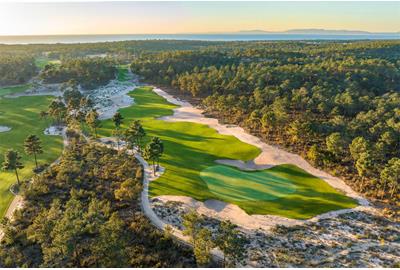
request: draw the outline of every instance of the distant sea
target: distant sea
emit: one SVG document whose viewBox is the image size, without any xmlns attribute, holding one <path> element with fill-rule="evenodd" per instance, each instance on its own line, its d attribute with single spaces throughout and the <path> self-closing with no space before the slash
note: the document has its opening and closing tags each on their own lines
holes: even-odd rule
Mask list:
<svg viewBox="0 0 400 270">
<path fill-rule="evenodd" d="M 192 40 L 215 41 L 252 41 L 295 40 L 373 40 L 400 39 L 400 33 L 395 34 L 342 34 L 344 35 L 328 34 L 323 35 L 319 34 L 143 34 L 121 35 L 57 35 L 35 36 L 0 36 L 0 44 L 44 44 L 67 43 L 85 43 L 106 42 L 132 40 L 152 40 L 156 39 L 161 40 Z"/>
</svg>

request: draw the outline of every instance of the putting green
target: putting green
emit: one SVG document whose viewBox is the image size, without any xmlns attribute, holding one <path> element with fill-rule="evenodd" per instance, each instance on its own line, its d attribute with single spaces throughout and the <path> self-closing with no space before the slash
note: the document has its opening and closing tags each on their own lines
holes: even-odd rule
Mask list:
<svg viewBox="0 0 400 270">
<path fill-rule="evenodd" d="M 279 172 L 270 170 L 247 172 L 222 165 L 218 165 L 207 168 L 200 173 L 201 178 L 205 181 L 208 187 L 209 191 L 224 200 L 247 201 L 265 201 L 274 200 L 280 197 L 283 197 L 296 191 L 296 185 L 292 183 L 290 179 L 281 176 Z"/>
</svg>

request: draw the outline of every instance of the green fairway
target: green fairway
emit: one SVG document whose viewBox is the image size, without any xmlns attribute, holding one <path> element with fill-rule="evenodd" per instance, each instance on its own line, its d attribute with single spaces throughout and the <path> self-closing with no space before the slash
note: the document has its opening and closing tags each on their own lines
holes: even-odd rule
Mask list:
<svg viewBox="0 0 400 270">
<path fill-rule="evenodd" d="M 30 84 L 26 84 L 22 85 L 14 86 L 0 88 L 0 99 L 3 96 L 16 93 L 20 93 L 25 91 L 30 88 Z"/>
<path fill-rule="evenodd" d="M 127 80 L 129 79 L 128 74 L 128 66 L 126 65 L 122 65 L 117 67 L 117 80 L 122 82 Z"/>
<path fill-rule="evenodd" d="M 7 132 L 0 132 L 0 165 L 3 161 L 4 153 L 11 148 L 19 151 L 22 156 L 22 162 L 26 167 L 18 172 L 20 172 L 21 179 L 28 179 L 32 174 L 32 170 L 34 167 L 34 162 L 33 157 L 25 155 L 23 148 L 23 142 L 28 135 L 33 134 L 39 136 L 42 142 L 44 153 L 38 156 L 38 162 L 41 164 L 53 162 L 61 154 L 62 148 L 62 139 L 58 136 L 46 136 L 43 132 L 45 128 L 49 126 L 49 121 L 39 119 L 39 111 L 46 110 L 50 102 L 53 97 L 37 96 L 35 97 L 3 98 L 0 99 L 0 125 L 11 127 L 12 129 Z M 16 182 L 15 174 L 11 172 L 5 172 L 0 170 L 0 217 L 4 215 L 7 208 L 13 197 L 9 190 L 10 185 Z"/>
<path fill-rule="evenodd" d="M 58 65 L 61 64 L 61 61 L 56 59 L 50 59 L 46 57 L 38 57 L 36 58 L 35 59 L 35 64 L 39 69 L 43 69 L 47 64 L 54 64 Z"/>
<path fill-rule="evenodd" d="M 150 183 L 150 196 L 167 195 L 180 195 L 192 197 L 198 200 L 216 199 L 237 204 L 249 214 L 270 214 L 302 219 L 307 218 L 332 210 L 355 207 L 355 201 L 332 188 L 326 182 L 307 173 L 293 165 L 281 165 L 262 172 L 243 173 L 238 170 L 223 166 L 216 166 L 215 159 L 238 159 L 246 161 L 254 158 L 261 152 L 258 148 L 242 142 L 233 136 L 222 135 L 205 125 L 187 122 L 167 122 L 155 119 L 161 116 L 172 115 L 175 105 L 169 103 L 163 98 L 152 92 L 150 87 L 140 87 L 129 94 L 135 99 L 135 105 L 119 110 L 125 119 L 122 127 L 126 128 L 133 119 L 140 119 L 149 137 L 158 136 L 164 141 L 165 153 L 161 160 L 161 165 L 167 168 L 165 173 L 158 179 Z M 204 179 L 204 172 L 215 169 L 215 165 L 219 174 L 227 172 L 236 178 L 244 178 L 252 184 L 230 182 L 225 175 L 224 179 L 225 183 L 218 184 L 216 179 Z M 103 121 L 103 126 L 100 130 L 100 134 L 104 136 L 110 136 L 113 126 L 111 120 Z M 263 184 L 264 180 L 272 179 L 273 183 Z M 255 193 L 255 189 L 262 186 L 262 192 Z M 250 191 L 243 191 L 243 185 L 247 185 Z M 252 197 L 251 193 L 256 194 L 256 198 L 250 200 L 246 198 Z M 256 175 L 258 179 L 253 179 L 250 175 Z M 199 175 L 203 171 L 203 178 Z M 228 184 L 233 186 L 228 189 Z M 283 191 L 287 185 L 287 190 Z"/>
</svg>

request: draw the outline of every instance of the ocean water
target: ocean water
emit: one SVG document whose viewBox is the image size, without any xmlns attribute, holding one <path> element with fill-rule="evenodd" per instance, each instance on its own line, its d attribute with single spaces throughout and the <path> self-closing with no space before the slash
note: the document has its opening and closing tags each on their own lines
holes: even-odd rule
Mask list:
<svg viewBox="0 0 400 270">
<path fill-rule="evenodd" d="M 373 40 L 400 39 L 400 33 L 396 34 L 341 34 L 343 35 L 329 34 L 324 35 L 318 34 L 143 34 L 121 35 L 58 35 L 36 36 L 0 36 L 0 44 L 44 44 L 67 43 L 85 43 L 106 42 L 132 40 L 152 40 L 156 39 L 161 40 L 193 40 L 216 41 L 253 41 L 257 40 L 261 41 L 286 40 Z"/>
</svg>

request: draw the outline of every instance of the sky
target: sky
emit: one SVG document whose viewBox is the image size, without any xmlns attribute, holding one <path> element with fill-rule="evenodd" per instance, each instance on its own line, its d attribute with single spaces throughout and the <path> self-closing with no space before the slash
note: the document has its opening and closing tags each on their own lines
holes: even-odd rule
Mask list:
<svg viewBox="0 0 400 270">
<path fill-rule="evenodd" d="M 12 2 L 0 0 L 0 35 L 57 35 L 80 34 L 165 34 L 188 33 L 232 32 L 244 30 L 251 30 L 282 31 L 290 29 L 302 29 L 307 28 L 360 30 L 374 32 L 400 32 L 400 2 L 254 2 L 114 2 L 110 1 L 96 2 L 92 1 L 86 2 L 45 2 Z"/>
</svg>

